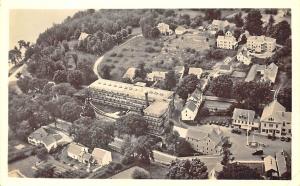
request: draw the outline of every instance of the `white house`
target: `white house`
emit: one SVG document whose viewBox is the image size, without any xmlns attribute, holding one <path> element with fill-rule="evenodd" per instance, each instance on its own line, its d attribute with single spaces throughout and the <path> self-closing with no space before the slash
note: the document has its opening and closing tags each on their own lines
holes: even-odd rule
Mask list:
<svg viewBox="0 0 300 186">
<path fill-rule="evenodd" d="M 261 134 L 264 135 L 273 135 L 278 137 L 287 136 L 291 136 L 291 112 L 286 112 L 286 111 L 285 107 L 280 104 L 277 100 L 273 101 L 267 105 L 265 107 L 262 114 L 260 119 L 261 125 Z"/>
<path fill-rule="evenodd" d="M 266 52 L 271 52 L 275 49 L 276 45 L 276 39 L 262 35 L 263 36 L 250 36 L 247 38 L 247 42 L 246 45 L 249 50 L 252 50 L 257 53 Z"/>
<path fill-rule="evenodd" d="M 173 30 L 170 29 L 168 24 L 163 23 L 159 23 L 157 26 L 158 29 L 162 35 L 172 35 L 173 34 Z"/>
<path fill-rule="evenodd" d="M 194 150 L 201 153 L 209 155 L 217 155 L 221 154 L 222 150 L 222 146 L 226 138 L 223 136 L 223 132 L 219 129 L 213 129 L 210 133 L 206 132 L 203 131 L 198 128 L 194 127 L 189 127 L 187 133 L 186 138 L 187 142 L 189 142 Z"/>
<path fill-rule="evenodd" d="M 254 81 L 258 73 L 259 74 L 262 76 L 260 80 L 259 78 L 260 81 L 265 81 L 273 83 L 275 83 L 277 75 L 278 70 L 278 66 L 276 64 L 272 63 L 271 64 L 267 66 L 265 65 L 254 64 L 250 69 L 245 80 L 247 82 Z"/>
<path fill-rule="evenodd" d="M 217 38 L 217 46 L 218 48 L 227 49 L 235 49 L 238 45 L 238 44 L 235 37 L 234 37 L 230 31 L 227 31 L 224 36 L 219 35 Z"/>
<path fill-rule="evenodd" d="M 103 149 L 98 148 L 94 148 L 93 153 L 92 151 L 92 156 L 94 160 L 95 160 L 97 164 L 103 166 L 108 164 L 112 161 L 112 157 L 111 152 Z"/>
<path fill-rule="evenodd" d="M 276 159 L 273 157 L 269 155 L 268 156 L 264 158 L 264 166 L 265 172 L 267 175 L 268 176 L 275 176 L 279 175 L 277 173 L 278 169 L 277 168 Z"/>
<path fill-rule="evenodd" d="M 69 143 L 73 140 L 72 139 L 63 133 L 57 132 L 59 133 L 48 132 L 48 127 L 46 126 L 44 126 L 40 128 L 31 133 L 27 138 L 29 143 L 36 146 L 43 145 L 47 150 L 49 152 L 52 150 L 56 149 L 59 145 L 64 145 Z"/>
<path fill-rule="evenodd" d="M 152 72 L 147 74 L 146 79 L 148 81 L 160 81 L 158 80 L 162 81 L 165 80 L 165 76 L 167 72 L 159 71 L 154 71 Z"/>
<path fill-rule="evenodd" d="M 82 163 L 89 163 L 92 157 L 91 154 L 88 153 L 88 148 L 78 143 L 72 142 L 74 143 L 70 143 L 67 148 L 67 156 L 76 160 L 77 160 Z"/>
<path fill-rule="evenodd" d="M 178 26 L 175 30 L 175 34 L 177 35 L 181 35 L 186 33 L 187 31 L 187 29 L 182 26 Z"/>
<path fill-rule="evenodd" d="M 232 120 L 232 124 L 237 127 L 243 129 L 248 130 L 258 130 L 259 128 L 259 124 L 260 124 L 259 120 L 255 119 L 255 111 L 251 110 L 236 108 L 235 108 L 233 112 Z"/>
<path fill-rule="evenodd" d="M 251 64 L 252 56 L 251 58 L 249 51 L 248 53 L 247 49 L 244 49 L 240 51 L 240 53 L 239 51 L 237 55 L 237 59 L 240 63 L 241 62 L 246 65 L 247 65 Z"/>
<path fill-rule="evenodd" d="M 188 74 L 192 74 L 196 75 L 198 79 L 200 79 L 203 71 L 202 68 L 200 68 L 190 67 L 189 70 Z"/>
<path fill-rule="evenodd" d="M 203 95 L 201 91 L 197 89 L 191 94 L 191 95 L 188 99 L 184 107 L 181 112 L 181 119 L 187 121 L 193 121 L 195 118 L 198 112 L 199 108 L 201 105 L 203 99 Z"/>
</svg>

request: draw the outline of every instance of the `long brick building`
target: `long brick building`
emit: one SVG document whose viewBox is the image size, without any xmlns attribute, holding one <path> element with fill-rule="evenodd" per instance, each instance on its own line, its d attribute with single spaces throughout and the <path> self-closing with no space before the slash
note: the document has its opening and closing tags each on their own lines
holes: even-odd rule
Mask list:
<svg viewBox="0 0 300 186">
<path fill-rule="evenodd" d="M 134 112 L 141 113 L 149 124 L 150 132 L 159 135 L 163 130 L 164 124 L 168 122 L 170 113 L 173 107 L 174 98 L 173 92 L 164 90 L 147 87 L 142 87 L 131 84 L 108 80 L 100 79 L 89 85 L 89 89 L 91 93 L 92 103 L 99 103 L 113 106 L 118 108 L 127 109 Z"/>
</svg>

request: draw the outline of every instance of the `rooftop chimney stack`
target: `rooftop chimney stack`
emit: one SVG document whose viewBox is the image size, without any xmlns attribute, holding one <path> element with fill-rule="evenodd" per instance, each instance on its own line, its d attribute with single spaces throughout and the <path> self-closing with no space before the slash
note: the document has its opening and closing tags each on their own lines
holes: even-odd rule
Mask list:
<svg viewBox="0 0 300 186">
<path fill-rule="evenodd" d="M 145 92 L 145 97 L 146 105 L 148 108 L 149 105 L 148 92 Z"/>
</svg>

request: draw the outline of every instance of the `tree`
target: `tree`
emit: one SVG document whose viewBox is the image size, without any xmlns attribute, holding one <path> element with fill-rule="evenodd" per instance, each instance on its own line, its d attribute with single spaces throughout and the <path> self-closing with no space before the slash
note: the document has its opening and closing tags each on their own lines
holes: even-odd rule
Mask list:
<svg viewBox="0 0 300 186">
<path fill-rule="evenodd" d="M 221 19 L 221 10 L 219 9 L 206 9 L 205 11 L 205 15 L 204 19 L 207 20 L 212 20 L 217 19 L 217 20 Z"/>
<path fill-rule="evenodd" d="M 84 106 L 83 105 L 82 114 L 80 114 L 84 117 L 88 117 L 95 118 L 96 116 L 95 112 L 93 108 L 90 104 L 86 102 Z"/>
<path fill-rule="evenodd" d="M 101 148 L 106 148 L 109 143 L 113 141 L 114 135 L 114 127 L 111 123 L 107 123 L 96 119 L 93 119 L 89 117 L 83 117 L 76 120 L 70 129 L 70 133 L 75 137 L 74 141 L 78 142 L 92 149 L 96 147 Z"/>
<path fill-rule="evenodd" d="M 143 80 L 146 78 L 147 74 L 146 70 L 145 69 L 145 64 L 146 63 L 143 62 L 139 63 L 139 64 L 136 70 L 136 77 L 135 78 L 139 77 Z"/>
<path fill-rule="evenodd" d="M 233 34 L 236 39 L 238 40 L 241 34 L 242 34 L 242 30 L 240 29 L 235 29 L 234 32 L 234 34 Z"/>
<path fill-rule="evenodd" d="M 126 148 L 125 149 L 125 154 L 123 154 L 127 157 L 130 157 L 135 159 L 141 162 L 146 164 L 150 164 L 151 160 L 155 159 L 154 158 L 153 155 L 152 148 L 155 143 L 151 137 L 147 136 L 140 136 L 134 141 L 132 141 L 130 145 Z"/>
<path fill-rule="evenodd" d="M 172 90 L 176 85 L 176 75 L 174 71 L 173 70 L 169 71 L 167 74 L 166 72 L 165 79 L 165 86 L 167 90 Z"/>
<path fill-rule="evenodd" d="M 142 31 L 142 33 L 145 38 L 154 39 L 160 36 L 158 35 L 160 34 L 156 34 L 158 33 L 157 30 L 155 23 L 154 16 L 153 14 L 148 14 L 146 15 L 141 18 L 139 23 Z"/>
<path fill-rule="evenodd" d="M 19 79 L 18 78 L 17 83 L 18 87 L 22 90 L 23 93 L 28 93 L 28 92 L 30 88 L 30 83 L 31 79 L 27 76 L 24 77 Z"/>
<path fill-rule="evenodd" d="M 271 35 L 271 37 L 276 38 L 276 41 L 277 43 L 282 45 L 285 44 L 286 40 L 290 37 L 291 33 L 291 29 L 290 24 L 286 21 L 285 20 L 280 22 L 274 26 L 274 31 Z"/>
<path fill-rule="evenodd" d="M 59 70 L 55 72 L 53 77 L 53 81 L 56 83 L 60 83 L 67 82 L 67 79 L 68 75 L 67 71 L 63 70 Z"/>
<path fill-rule="evenodd" d="M 83 82 L 83 74 L 80 72 L 82 71 L 76 70 L 69 72 L 67 79 L 68 79 L 68 82 L 76 88 L 77 88 L 81 86 Z"/>
<path fill-rule="evenodd" d="M 179 160 L 177 159 L 172 161 L 170 165 L 169 164 L 169 169 L 167 175 L 168 178 L 171 179 L 206 179 L 208 178 L 208 174 L 206 165 L 199 159 L 195 158 L 196 159 L 188 160 L 190 159 L 183 160 Z"/>
<path fill-rule="evenodd" d="M 150 176 L 149 172 L 145 170 L 140 168 L 138 169 L 136 168 L 133 172 L 131 176 L 133 179 L 149 179 L 150 177 Z"/>
<path fill-rule="evenodd" d="M 272 25 L 271 26 L 275 23 L 274 17 L 271 15 L 269 18 L 268 25 Z"/>
<path fill-rule="evenodd" d="M 110 76 L 111 71 L 111 67 L 110 66 L 105 64 L 105 65 L 102 66 L 101 70 L 101 74 L 102 78 L 106 79 L 110 79 L 111 75 Z"/>
<path fill-rule="evenodd" d="M 34 177 L 37 178 L 53 178 L 54 176 L 54 168 L 56 168 L 52 165 L 48 164 L 42 168 L 40 168 L 35 172 Z"/>
<path fill-rule="evenodd" d="M 231 95 L 231 91 L 233 86 L 233 82 L 232 81 L 228 75 L 222 75 L 220 76 L 219 76 L 214 79 L 213 79 L 211 91 L 214 94 L 219 97 L 224 97 L 229 98 Z"/>
<path fill-rule="evenodd" d="M 218 36 L 224 36 L 224 31 L 223 30 L 219 30 L 215 35 L 215 38 L 218 38 Z"/>
<path fill-rule="evenodd" d="M 19 139 L 26 141 L 27 138 L 33 130 L 33 129 L 30 124 L 27 120 L 23 120 L 18 126 L 16 129 L 16 133 Z"/>
<path fill-rule="evenodd" d="M 239 45 L 242 45 L 247 43 L 247 36 L 246 38 L 245 34 L 243 34 L 240 42 L 239 41 Z"/>
<path fill-rule="evenodd" d="M 244 21 L 242 17 L 242 13 L 240 12 L 234 16 L 234 23 L 235 23 L 237 27 L 243 27 L 244 25 Z"/>
<path fill-rule="evenodd" d="M 116 124 L 117 130 L 119 134 L 126 134 L 138 136 L 145 135 L 148 130 L 148 124 L 144 118 L 143 116 L 137 114 L 131 113 L 132 114 L 128 114 L 117 119 Z"/>
<path fill-rule="evenodd" d="M 286 110 L 291 112 L 292 110 L 292 89 L 290 88 L 284 88 L 284 89 L 279 91 L 278 96 L 278 100 L 286 109 Z"/>
<path fill-rule="evenodd" d="M 74 121 L 80 117 L 81 109 L 81 107 L 75 102 L 67 102 L 62 105 L 61 110 L 62 118 L 67 121 L 73 122 Z"/>
<path fill-rule="evenodd" d="M 48 153 L 47 149 L 43 146 L 41 146 L 37 149 L 36 154 L 36 156 L 41 160 L 43 161 L 48 159 Z"/>
<path fill-rule="evenodd" d="M 239 179 L 249 180 L 258 179 L 262 179 L 257 170 L 256 169 L 252 169 L 247 166 L 241 164 L 235 163 L 230 163 L 223 167 L 223 170 L 219 173 L 218 178 L 219 179 Z"/>
<path fill-rule="evenodd" d="M 188 98 L 188 94 L 191 94 L 196 88 L 199 83 L 199 81 L 196 75 L 192 74 L 185 76 L 182 81 L 177 88 L 176 92 L 179 96 L 182 99 L 186 100 Z"/>
<path fill-rule="evenodd" d="M 260 12 L 260 10 L 251 10 L 246 17 L 245 28 L 245 29 L 249 31 L 250 35 L 261 35 L 262 33 L 262 23 L 263 25 L 262 19 L 261 21 L 262 16 Z"/>
<path fill-rule="evenodd" d="M 53 85 L 51 88 L 51 92 L 50 90 L 51 95 L 61 95 L 74 96 L 72 95 L 78 91 L 68 83 L 61 83 L 59 84 Z"/>
</svg>

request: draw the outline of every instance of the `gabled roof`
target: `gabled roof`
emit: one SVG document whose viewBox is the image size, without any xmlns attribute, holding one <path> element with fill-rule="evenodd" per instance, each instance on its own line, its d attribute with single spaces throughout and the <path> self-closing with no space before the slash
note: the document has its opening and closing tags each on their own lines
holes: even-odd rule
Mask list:
<svg viewBox="0 0 300 186">
<path fill-rule="evenodd" d="M 56 142 L 56 140 L 53 135 L 49 135 L 45 137 L 42 139 L 42 140 L 46 146 L 48 146 Z"/>
<path fill-rule="evenodd" d="M 203 132 L 203 131 L 198 128 L 194 127 L 189 127 L 187 131 L 186 137 L 188 137 L 194 139 L 200 140 L 205 138 L 208 137 L 208 133 Z"/>
<path fill-rule="evenodd" d="M 254 120 L 255 115 L 255 111 L 251 110 L 236 108 L 235 108 L 233 112 L 233 114 L 232 119 L 237 120 L 246 121 L 253 122 Z"/>
<path fill-rule="evenodd" d="M 82 151 L 83 153 L 83 148 L 88 148 L 80 144 L 74 143 L 70 143 L 68 146 L 67 151 L 72 154 L 74 154 L 78 156 L 81 155 Z"/>
<path fill-rule="evenodd" d="M 264 162 L 265 172 L 272 170 L 277 172 L 277 169 L 276 162 L 275 158 L 269 155 L 268 156 L 264 158 Z"/>
<path fill-rule="evenodd" d="M 191 67 L 190 66 L 188 74 L 193 74 L 197 76 L 202 74 L 203 70 L 201 68 L 197 68 Z"/>
<path fill-rule="evenodd" d="M 28 136 L 30 137 L 37 140 L 41 141 L 42 139 L 48 135 L 48 132 L 42 127 L 36 130 Z"/>
<path fill-rule="evenodd" d="M 279 123 L 284 121 L 289 122 L 291 121 L 291 112 L 285 112 L 285 107 L 280 104 L 277 100 L 275 100 L 273 101 L 267 105 L 266 105 L 264 109 L 261 117 L 261 121 L 274 122 L 279 122 Z"/>
<path fill-rule="evenodd" d="M 93 152 L 92 153 L 93 158 L 100 164 L 102 163 L 103 159 L 106 155 L 110 155 L 111 157 L 111 152 L 103 149 L 98 148 L 94 148 Z"/>
<path fill-rule="evenodd" d="M 278 70 L 278 66 L 276 64 L 272 63 L 266 67 L 264 74 L 264 78 L 267 80 L 269 80 L 274 83 L 275 82 Z"/>
<path fill-rule="evenodd" d="M 185 107 L 192 111 L 193 112 L 196 110 L 197 106 L 194 101 L 191 101 L 187 102 L 187 103 Z"/>
<path fill-rule="evenodd" d="M 277 165 L 279 176 L 280 176 L 286 172 L 287 172 L 287 164 L 285 156 L 285 152 L 283 151 L 279 152 L 278 151 L 275 155 L 277 163 Z"/>
<path fill-rule="evenodd" d="M 231 70 L 231 66 L 229 65 L 221 65 L 220 68 L 220 70 Z"/>
</svg>

